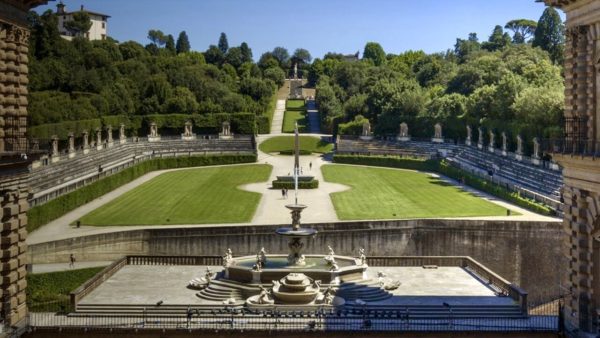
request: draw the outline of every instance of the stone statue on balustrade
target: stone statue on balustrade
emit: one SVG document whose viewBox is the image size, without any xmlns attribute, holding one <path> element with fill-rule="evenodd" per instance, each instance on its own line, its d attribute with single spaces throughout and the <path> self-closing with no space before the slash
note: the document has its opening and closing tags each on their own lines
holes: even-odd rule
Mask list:
<svg viewBox="0 0 600 338">
<path fill-rule="evenodd" d="M 520 161 L 522 161 L 523 157 L 523 141 L 521 135 L 517 135 L 517 148 L 515 154 L 515 158 Z"/>
<path fill-rule="evenodd" d="M 96 148 L 97 150 L 101 150 L 103 149 L 102 136 L 102 132 L 101 128 L 97 128 L 96 131 Z"/>
<path fill-rule="evenodd" d="M 71 131 L 68 135 L 68 157 L 71 158 L 75 157 L 76 152 L 75 147 L 75 138 L 73 133 Z"/>
<path fill-rule="evenodd" d="M 365 140 L 372 140 L 373 138 L 372 134 L 371 133 L 371 126 L 369 121 L 365 119 L 362 125 L 362 132 L 360 138 L 360 139 Z"/>
<path fill-rule="evenodd" d="M 112 132 L 112 127 L 113 126 L 109 125 L 106 127 L 107 139 L 107 147 L 112 147 L 114 144 Z"/>
<path fill-rule="evenodd" d="M 410 139 L 410 137 L 407 123 L 403 122 L 400 125 L 399 134 L 397 138 L 398 141 L 403 141 L 401 142 L 409 141 Z"/>
<path fill-rule="evenodd" d="M 52 162 L 56 162 L 60 160 L 59 146 L 58 142 L 59 142 L 58 136 L 57 135 L 53 135 L 51 139 L 51 156 Z"/>
<path fill-rule="evenodd" d="M 495 151 L 495 134 L 493 130 L 489 130 L 489 138 L 488 151 L 494 153 Z"/>
<path fill-rule="evenodd" d="M 120 125 L 119 132 L 119 143 L 122 144 L 126 143 L 125 125 L 126 124 L 121 123 Z"/>
<path fill-rule="evenodd" d="M 434 127 L 434 135 L 432 139 L 432 142 L 437 143 L 443 143 L 444 141 L 442 130 L 442 126 L 440 123 L 436 123 Z"/>
<path fill-rule="evenodd" d="M 220 134 L 219 132 L 219 139 L 231 139 L 233 138 L 233 134 L 231 131 L 231 127 L 230 122 L 226 121 L 225 120 L 222 124 L 222 130 Z"/>
<path fill-rule="evenodd" d="M 471 146 L 472 142 L 472 130 L 470 126 L 468 124 L 466 127 L 467 134 L 466 138 L 465 143 L 467 146 Z"/>
<path fill-rule="evenodd" d="M 533 140 L 533 147 L 532 162 L 536 165 L 540 165 L 541 162 L 540 145 L 539 141 L 537 137 L 534 137 Z"/>
<path fill-rule="evenodd" d="M 193 132 L 193 125 L 191 121 L 189 120 L 185 122 L 184 127 L 184 131 L 181 135 L 182 140 L 193 140 L 197 137 L 196 136 Z"/>
<path fill-rule="evenodd" d="M 89 141 L 89 135 L 87 130 L 86 130 L 82 132 L 83 146 L 83 153 L 85 154 L 89 153 L 90 146 Z"/>
<path fill-rule="evenodd" d="M 477 146 L 479 149 L 483 149 L 484 137 L 483 128 L 479 127 L 478 128 L 478 141 Z"/>
<path fill-rule="evenodd" d="M 507 156 L 508 152 L 508 138 L 506 132 L 502 132 L 501 134 L 502 140 L 502 154 L 503 156 Z"/>
<path fill-rule="evenodd" d="M 160 140 L 160 136 L 158 133 L 158 128 L 156 123 L 154 122 L 153 121 L 150 125 L 150 133 L 148 136 L 148 141 L 151 142 L 159 141 Z"/>
</svg>

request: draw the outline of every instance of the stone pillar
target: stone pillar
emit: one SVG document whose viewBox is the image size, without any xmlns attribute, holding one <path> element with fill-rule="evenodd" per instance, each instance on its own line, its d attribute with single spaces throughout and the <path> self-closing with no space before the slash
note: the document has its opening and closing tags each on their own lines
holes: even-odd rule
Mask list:
<svg viewBox="0 0 600 338">
<path fill-rule="evenodd" d="M 112 132 L 112 127 L 113 126 L 109 125 L 106 127 L 107 139 L 107 147 L 111 148 L 114 144 Z"/>
<path fill-rule="evenodd" d="M 57 135 L 53 135 L 51 139 L 51 162 L 58 162 L 60 159 L 60 155 L 58 142 L 59 140 Z"/>
<path fill-rule="evenodd" d="M 502 140 L 502 156 L 506 156 L 508 155 L 508 151 L 507 136 L 506 132 L 502 132 L 501 134 Z"/>
<path fill-rule="evenodd" d="M 515 157 L 518 161 L 522 161 L 523 159 L 523 141 L 521 135 L 517 135 L 517 147 L 515 153 Z"/>
<path fill-rule="evenodd" d="M 96 131 L 96 148 L 97 150 L 101 150 L 103 149 L 102 136 L 102 132 L 101 128 L 97 128 Z"/>
<path fill-rule="evenodd" d="M 71 158 L 75 157 L 76 153 L 75 146 L 75 140 L 74 135 L 73 133 L 69 133 L 68 136 L 68 157 Z"/>
<path fill-rule="evenodd" d="M 480 127 L 478 127 L 478 141 L 477 145 L 478 149 L 483 149 L 484 136 L 483 135 L 483 129 Z"/>
<path fill-rule="evenodd" d="M 434 126 L 434 135 L 432 139 L 432 142 L 437 143 L 443 143 L 444 141 L 442 130 L 442 126 L 440 123 L 436 123 Z"/>
<path fill-rule="evenodd" d="M 88 155 L 90 147 L 89 144 L 89 138 L 88 131 L 83 131 L 82 135 L 83 143 L 83 153 Z"/>
<path fill-rule="evenodd" d="M 125 126 L 122 122 L 120 125 L 119 132 L 119 143 L 121 144 L 125 144 L 126 142 Z"/>
<path fill-rule="evenodd" d="M 0 80 L 0 151 L 23 153 L 27 150 L 26 132 L 28 97 L 28 47 L 29 31 L 22 27 L 14 24 L 10 21 L 3 21 L 0 14 L 0 69 L 2 73 Z M 11 7 L 4 3 L 1 7 Z M 4 14 L 10 16 L 10 12 Z M 0 13 L 4 11 L 0 8 Z"/>
<path fill-rule="evenodd" d="M 492 131 L 494 130 L 489 130 L 489 138 L 488 151 L 492 153 L 496 152 L 495 151 L 495 133 Z"/>
<path fill-rule="evenodd" d="M 471 146 L 472 142 L 472 130 L 470 126 L 468 125 L 466 126 L 467 136 L 465 142 L 465 143 L 467 146 Z"/>
</svg>

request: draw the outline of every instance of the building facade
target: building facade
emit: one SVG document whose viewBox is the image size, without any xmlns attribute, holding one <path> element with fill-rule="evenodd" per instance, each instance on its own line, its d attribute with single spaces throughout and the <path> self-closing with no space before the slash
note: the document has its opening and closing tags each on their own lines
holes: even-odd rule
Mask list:
<svg viewBox="0 0 600 338">
<path fill-rule="evenodd" d="M 564 209 L 565 252 L 570 261 L 565 280 L 568 293 L 565 305 L 565 321 L 575 332 L 594 334 L 598 334 L 600 311 L 600 164 L 597 159 L 600 149 L 600 0 L 543 0 L 547 5 L 561 8 L 566 14 L 565 73 L 565 139 L 554 143 L 549 150 L 554 153 L 553 157 L 564 167 Z"/>
<path fill-rule="evenodd" d="M 0 208 L 1 212 L 0 227 L 0 271 L 1 297 L 0 318 L 4 327 L 17 327 L 22 324 L 27 315 L 26 296 L 26 241 L 27 233 L 26 229 L 28 204 L 27 200 L 28 194 L 27 182 L 29 161 L 26 156 L 27 148 L 26 138 L 28 67 L 28 49 L 29 31 L 27 27 L 27 13 L 30 8 L 48 2 L 44 0 L 0 0 Z"/>
<path fill-rule="evenodd" d="M 80 11 L 87 13 L 89 15 L 92 25 L 89 31 L 85 33 L 85 37 L 89 40 L 105 40 L 107 36 L 107 28 L 108 24 L 107 21 L 110 16 L 101 13 L 85 10 L 82 4 Z M 65 23 L 73 20 L 73 14 L 78 12 L 68 12 L 65 5 L 61 2 L 57 6 L 58 25 L 59 31 L 62 37 L 70 41 L 75 35 L 65 27 Z"/>
</svg>

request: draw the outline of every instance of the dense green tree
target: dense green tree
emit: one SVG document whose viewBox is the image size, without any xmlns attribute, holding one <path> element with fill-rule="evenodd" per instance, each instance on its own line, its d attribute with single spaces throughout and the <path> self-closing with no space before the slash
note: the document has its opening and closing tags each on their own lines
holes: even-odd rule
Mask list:
<svg viewBox="0 0 600 338">
<path fill-rule="evenodd" d="M 470 33 L 468 39 L 466 40 L 461 39 L 457 39 L 454 48 L 454 52 L 458 58 L 459 62 L 465 62 L 468 56 L 472 53 L 481 49 L 481 45 L 480 44 L 476 33 Z"/>
<path fill-rule="evenodd" d="M 242 61 L 245 62 L 251 62 L 253 61 L 252 56 L 252 51 L 246 42 L 242 42 L 241 46 L 240 44 L 240 48 L 242 55 Z"/>
<path fill-rule="evenodd" d="M 166 39 L 165 48 L 168 51 L 172 54 L 176 54 L 176 50 L 174 37 L 170 34 L 169 34 Z"/>
<path fill-rule="evenodd" d="M 90 29 L 92 25 L 89 14 L 82 10 L 72 14 L 72 20 L 67 21 L 64 23 L 64 27 L 75 36 L 83 37 Z"/>
<path fill-rule="evenodd" d="M 504 32 L 502 26 L 496 25 L 494 29 L 487 42 L 482 43 L 481 47 L 486 50 L 493 51 L 500 50 L 511 44 L 511 38 L 509 34 Z"/>
<path fill-rule="evenodd" d="M 240 47 L 233 47 L 228 50 L 226 55 L 225 56 L 225 62 L 229 63 L 230 64 L 235 68 L 239 68 L 244 61 L 242 50 Z"/>
<path fill-rule="evenodd" d="M 287 63 L 289 61 L 290 57 L 289 53 L 287 49 L 283 47 L 275 47 L 271 53 L 271 54 L 274 58 L 278 60 L 279 64 L 279 65 L 284 67 Z"/>
<path fill-rule="evenodd" d="M 218 47 L 214 45 L 210 45 L 207 51 L 205 52 L 204 53 L 204 57 L 207 63 L 218 65 L 222 64 L 224 61 L 225 56 L 224 55 Z"/>
<path fill-rule="evenodd" d="M 167 42 L 168 37 L 160 30 L 155 30 L 153 29 L 148 31 L 148 38 L 155 46 L 160 48 L 161 47 Z"/>
<path fill-rule="evenodd" d="M 282 69 L 277 66 L 273 66 L 275 67 L 268 68 L 263 71 L 263 75 L 265 79 L 268 79 L 272 81 L 279 87 L 283 86 L 285 79 L 285 73 Z"/>
<path fill-rule="evenodd" d="M 176 87 L 173 91 L 173 95 L 166 100 L 163 112 L 167 114 L 192 114 L 197 112 L 198 108 L 198 104 L 193 93 L 189 89 L 185 87 Z"/>
<path fill-rule="evenodd" d="M 307 64 L 311 62 L 312 61 L 312 57 L 308 50 L 301 48 L 297 48 L 294 52 L 292 58 L 297 61 L 303 64 Z"/>
<path fill-rule="evenodd" d="M 229 45 L 228 41 L 227 36 L 223 31 L 220 35 L 218 43 L 218 48 L 224 55 L 229 49 Z"/>
<path fill-rule="evenodd" d="M 549 53 L 552 61 L 561 65 L 564 58 L 564 25 L 557 11 L 552 7 L 547 7 L 544 11 L 537 24 L 532 43 L 533 47 L 539 47 Z"/>
<path fill-rule="evenodd" d="M 176 44 L 176 50 L 177 54 L 185 53 L 189 52 L 191 48 L 189 40 L 186 32 L 185 31 L 181 31 L 178 37 Z"/>
<path fill-rule="evenodd" d="M 124 60 L 133 59 L 138 59 L 148 55 L 148 53 L 141 44 L 133 41 L 128 41 L 119 45 L 119 49 L 122 55 Z"/>
<path fill-rule="evenodd" d="M 386 62 L 386 55 L 383 49 L 379 43 L 373 42 L 368 42 L 364 48 L 363 55 L 363 59 L 370 60 L 374 63 L 375 66 L 379 66 Z"/>
<path fill-rule="evenodd" d="M 529 41 L 533 36 L 535 32 L 537 26 L 537 22 L 527 19 L 517 19 L 509 21 L 504 28 L 513 31 L 513 43 L 524 43 Z"/>
</svg>

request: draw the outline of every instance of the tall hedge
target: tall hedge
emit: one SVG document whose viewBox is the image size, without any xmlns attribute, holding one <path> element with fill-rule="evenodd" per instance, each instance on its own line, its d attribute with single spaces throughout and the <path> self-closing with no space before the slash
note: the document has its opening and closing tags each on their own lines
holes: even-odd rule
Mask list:
<svg viewBox="0 0 600 338">
<path fill-rule="evenodd" d="M 150 159 L 113 175 L 106 177 L 91 184 L 69 193 L 56 198 L 42 205 L 31 208 L 27 213 L 28 217 L 27 230 L 31 232 L 41 226 L 105 194 L 151 171 L 177 168 L 232 164 L 239 163 L 251 163 L 256 162 L 257 158 L 255 154 L 250 154 L 246 155 L 216 155 Z"/>
<path fill-rule="evenodd" d="M 459 168 L 453 167 L 445 161 L 403 158 L 391 156 L 373 156 L 351 155 L 334 155 L 333 162 L 339 163 L 398 168 L 436 172 L 459 181 L 464 181 L 464 184 L 515 204 L 531 211 L 545 215 L 555 215 L 554 210 L 545 205 L 530 199 L 520 196 L 519 193 L 511 191 L 504 187 L 495 183 L 485 180 Z"/>
</svg>

